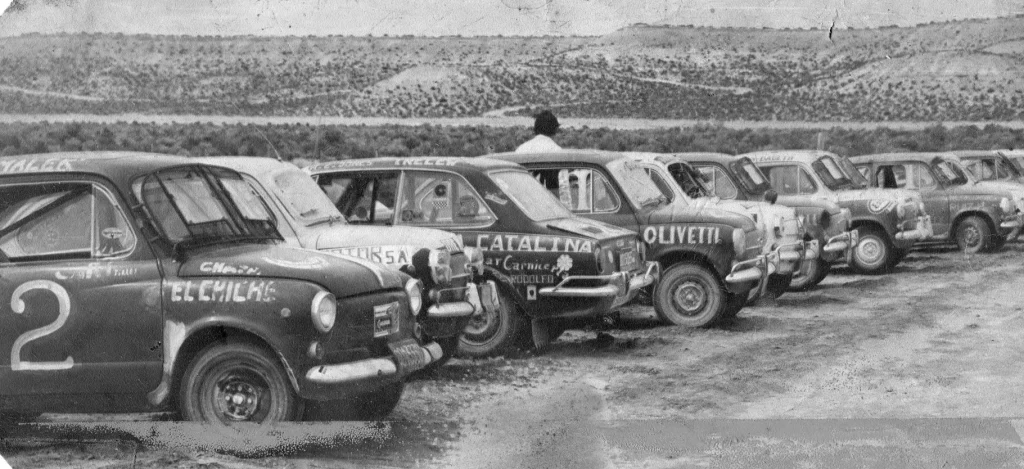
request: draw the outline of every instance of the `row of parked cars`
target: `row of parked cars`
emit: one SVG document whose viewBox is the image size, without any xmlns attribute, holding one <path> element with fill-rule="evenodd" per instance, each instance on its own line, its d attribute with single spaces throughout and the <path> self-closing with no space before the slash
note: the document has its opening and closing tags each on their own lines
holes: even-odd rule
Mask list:
<svg viewBox="0 0 1024 469">
<path fill-rule="evenodd" d="M 268 422 L 320 417 L 379 418 L 398 405 L 408 375 L 440 365 L 456 354 L 484 358 L 518 348 L 544 347 L 566 330 L 594 320 L 631 301 L 649 302 L 665 324 L 701 327 L 726 321 L 760 298 L 815 287 L 837 262 L 869 274 L 887 273 L 919 242 L 950 242 L 970 253 L 995 248 L 1020 232 L 1024 202 L 1020 158 L 997 152 L 868 155 L 848 158 L 822 151 L 774 151 L 735 156 L 707 153 L 656 154 L 570 150 L 543 154 L 497 154 L 476 158 L 381 158 L 324 162 L 303 169 L 271 158 L 228 157 L 194 158 L 138 153 L 61 153 L 0 158 L 0 404 L 8 413 L 176 410 L 186 419 L 217 423 Z"/>
</svg>

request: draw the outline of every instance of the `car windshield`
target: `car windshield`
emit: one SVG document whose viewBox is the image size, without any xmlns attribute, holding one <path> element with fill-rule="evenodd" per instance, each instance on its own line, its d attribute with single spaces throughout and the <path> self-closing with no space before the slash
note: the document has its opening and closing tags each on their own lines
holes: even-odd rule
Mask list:
<svg viewBox="0 0 1024 469">
<path fill-rule="evenodd" d="M 691 198 L 712 197 L 712 192 L 705 182 L 705 176 L 687 164 L 683 163 L 674 163 L 668 165 L 668 169 L 672 177 L 683 191 Z"/>
<path fill-rule="evenodd" d="M 811 164 L 815 172 L 823 182 L 825 186 L 832 190 L 838 190 L 851 187 L 853 186 L 851 181 L 832 158 L 828 156 L 823 156 Z"/>
<path fill-rule="evenodd" d="M 932 165 L 939 177 L 945 185 L 962 185 L 968 183 L 969 179 L 966 172 L 961 168 L 959 164 L 953 161 L 940 158 L 934 158 Z"/>
<path fill-rule="evenodd" d="M 850 180 L 854 188 L 859 189 L 868 188 L 869 182 L 857 169 L 847 157 L 843 156 L 840 156 L 836 159 L 838 164 Z"/>
<path fill-rule="evenodd" d="M 250 185 L 236 172 L 222 168 L 215 168 L 196 165 L 162 170 L 143 177 L 135 185 L 136 193 L 143 202 L 152 222 L 168 241 L 174 244 L 189 242 L 233 241 L 244 239 L 281 239 L 270 212 Z"/>
<path fill-rule="evenodd" d="M 620 158 L 609 163 L 607 167 L 613 178 L 617 180 L 628 198 L 638 207 L 643 207 L 649 205 L 657 205 L 668 200 L 666 196 L 653 184 L 651 179 L 641 165 L 627 158 Z"/>
<path fill-rule="evenodd" d="M 310 176 L 297 168 L 289 168 L 273 176 L 270 189 L 292 215 L 301 223 L 308 226 L 327 221 L 344 223 L 344 218 L 339 210 L 331 202 L 327 196 Z"/>
<path fill-rule="evenodd" d="M 540 221 L 572 217 L 572 213 L 567 209 L 527 172 L 515 170 L 503 170 L 489 173 L 491 179 L 518 208 L 531 220 Z M 500 195 L 487 193 L 484 198 L 503 205 Z"/>
<path fill-rule="evenodd" d="M 751 194 L 760 195 L 767 191 L 771 186 L 764 174 L 753 164 L 749 158 L 744 157 L 729 164 L 729 167 L 734 175 L 738 178 L 745 189 Z"/>
</svg>

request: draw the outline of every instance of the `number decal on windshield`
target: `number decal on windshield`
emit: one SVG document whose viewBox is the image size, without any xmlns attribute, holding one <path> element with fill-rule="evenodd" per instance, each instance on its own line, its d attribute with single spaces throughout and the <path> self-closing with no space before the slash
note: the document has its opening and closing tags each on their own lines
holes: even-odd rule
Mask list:
<svg viewBox="0 0 1024 469">
<path fill-rule="evenodd" d="M 57 298 L 59 308 L 57 320 L 47 325 L 25 332 L 16 339 L 11 349 L 11 371 L 41 370 L 48 371 L 70 369 L 74 363 L 72 356 L 58 362 L 39 362 L 21 361 L 20 356 L 20 350 L 30 341 L 44 337 L 60 329 L 69 317 L 71 306 L 69 294 L 63 287 L 53 281 L 45 280 L 35 280 L 24 283 L 14 290 L 11 300 L 11 307 L 14 313 L 21 314 L 25 312 L 26 305 L 22 298 L 25 293 L 34 290 L 46 290 L 50 292 Z"/>
</svg>

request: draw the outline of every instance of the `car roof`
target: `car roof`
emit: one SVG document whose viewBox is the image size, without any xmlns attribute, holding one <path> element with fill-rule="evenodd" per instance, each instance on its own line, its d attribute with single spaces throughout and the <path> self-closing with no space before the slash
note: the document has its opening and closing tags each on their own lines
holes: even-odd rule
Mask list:
<svg viewBox="0 0 1024 469">
<path fill-rule="evenodd" d="M 100 151 L 98 152 L 61 152 L 0 157 L 0 175 L 70 173 L 89 173 L 104 176 L 119 184 L 129 183 L 139 176 L 164 168 L 188 164 L 199 163 L 185 156 L 138 152 L 122 152 Z"/>
<path fill-rule="evenodd" d="M 937 152 L 890 152 L 892 153 L 871 154 L 854 156 L 850 157 L 851 162 L 890 161 L 899 161 L 897 160 L 930 162 L 937 157 L 950 158 L 959 160 L 959 158 L 955 153 Z"/>
<path fill-rule="evenodd" d="M 266 157 L 244 156 L 213 156 L 209 157 L 201 157 L 192 159 L 202 163 L 227 167 L 236 171 L 256 176 L 263 174 L 275 173 L 284 169 L 300 169 L 290 162 L 280 161 L 274 158 Z"/>
<path fill-rule="evenodd" d="M 671 155 L 688 162 L 699 161 L 726 164 L 733 162 L 745 155 L 736 156 L 724 153 L 712 152 L 683 152 L 681 153 L 675 153 Z"/>
<path fill-rule="evenodd" d="M 599 164 L 603 165 L 616 160 L 626 157 L 625 153 L 593 149 L 564 149 L 559 151 L 536 153 L 515 153 L 511 152 L 485 155 L 486 158 L 495 158 L 520 164 L 545 163 L 586 162 Z"/>
<path fill-rule="evenodd" d="M 772 150 L 747 153 L 737 155 L 737 158 L 742 157 L 747 157 L 756 163 L 782 161 L 792 161 L 804 163 L 811 163 L 823 156 L 836 156 L 834 153 L 821 150 L 815 150 L 795 149 L 793 150 Z"/>
<path fill-rule="evenodd" d="M 509 169 L 520 168 L 516 164 L 494 159 L 479 157 L 451 157 L 440 156 L 436 157 L 379 157 L 375 158 L 339 160 L 313 164 L 305 168 L 311 174 L 326 172 L 334 170 L 367 169 L 393 169 L 397 167 L 405 168 L 432 169 L 442 168 L 457 172 L 472 172 L 503 168 Z"/>
<path fill-rule="evenodd" d="M 991 151 L 985 150 L 959 150 L 947 152 L 956 155 L 961 158 L 972 158 L 991 157 L 995 157 L 1002 156 L 1000 152 L 992 150 Z"/>
</svg>

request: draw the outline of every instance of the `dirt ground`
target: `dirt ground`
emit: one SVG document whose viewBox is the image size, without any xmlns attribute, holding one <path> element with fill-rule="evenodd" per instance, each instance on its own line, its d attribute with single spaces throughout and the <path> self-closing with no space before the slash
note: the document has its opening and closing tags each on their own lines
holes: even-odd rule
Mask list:
<svg viewBox="0 0 1024 469">
<path fill-rule="evenodd" d="M 312 467 L 780 467 L 837 465 L 854 460 L 853 467 L 980 467 L 1024 467 L 1024 447 L 1017 429 L 1024 429 L 1024 374 L 1019 372 L 1024 358 L 1024 304 L 1021 300 L 1024 244 L 1012 243 L 995 254 L 967 255 L 945 247 L 916 250 L 889 276 L 858 276 L 836 266 L 822 285 L 807 293 L 787 293 L 774 304 L 747 308 L 727 327 L 694 330 L 656 325 L 651 307 L 629 307 L 614 321 L 593 330 L 568 331 L 545 351 L 485 360 L 454 360 L 431 376 L 411 382 L 397 411 L 386 422 L 301 424 L 247 434 L 210 436 L 208 431 L 182 423 L 154 421 L 151 415 L 123 416 L 44 415 L 34 423 L 4 426 L 0 452 L 13 467 L 178 467 L 183 468 Z"/>
</svg>

